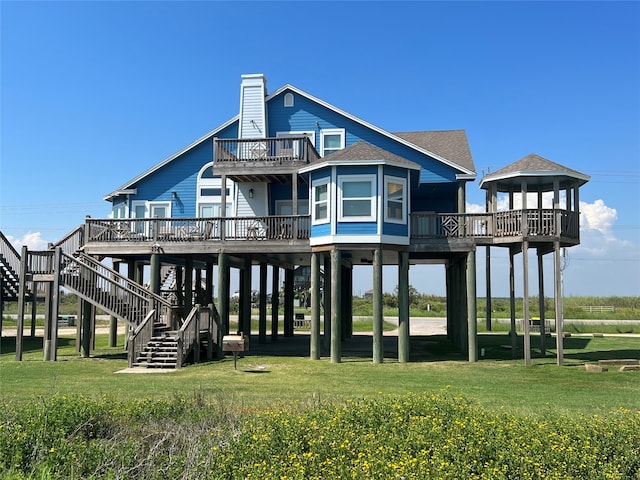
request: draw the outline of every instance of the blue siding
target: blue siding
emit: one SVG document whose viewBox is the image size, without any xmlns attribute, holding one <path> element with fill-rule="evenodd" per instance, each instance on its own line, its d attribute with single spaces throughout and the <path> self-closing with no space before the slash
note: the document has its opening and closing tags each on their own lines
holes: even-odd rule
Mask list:
<svg viewBox="0 0 640 480">
<path fill-rule="evenodd" d="M 172 216 L 177 218 L 196 217 L 196 195 L 197 175 L 202 166 L 212 161 L 213 139 L 208 139 L 184 153 L 163 167 L 143 179 L 136 186 L 138 194 L 130 196 L 132 201 L 140 200 L 145 201 L 164 201 L 171 202 Z M 176 192 L 177 196 L 173 199 L 172 192 Z"/>
<path fill-rule="evenodd" d="M 331 227 L 329 223 L 325 223 L 327 224 L 313 225 L 311 228 L 311 237 L 318 237 L 327 236 L 331 234 Z"/>
<path fill-rule="evenodd" d="M 421 165 L 420 182 L 424 183 L 455 182 L 456 169 L 443 164 L 439 161 L 419 153 L 408 147 L 376 132 L 302 96 L 294 94 L 294 107 L 284 107 L 283 96 L 287 91 L 270 100 L 268 114 L 270 136 L 275 136 L 276 131 L 299 130 L 315 130 L 318 145 L 320 129 L 337 128 L 346 128 L 346 147 L 361 140 L 362 140 Z"/>
<path fill-rule="evenodd" d="M 336 229 L 336 235 L 373 235 L 377 234 L 377 222 L 338 222 Z"/>
<path fill-rule="evenodd" d="M 405 237 L 407 237 L 409 233 L 408 225 L 406 224 L 387 223 L 383 223 L 383 234 L 386 235 Z"/>
</svg>

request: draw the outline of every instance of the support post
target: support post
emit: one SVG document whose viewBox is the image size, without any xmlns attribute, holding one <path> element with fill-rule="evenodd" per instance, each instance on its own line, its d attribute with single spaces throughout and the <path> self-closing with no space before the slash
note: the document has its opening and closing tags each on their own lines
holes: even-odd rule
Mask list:
<svg viewBox="0 0 640 480">
<path fill-rule="evenodd" d="M 184 297 L 183 318 L 186 318 L 189 314 L 194 304 L 193 297 L 193 277 L 194 273 L 193 264 L 193 259 L 190 255 L 185 259 L 184 274 Z"/>
<path fill-rule="evenodd" d="M 515 289 L 515 268 L 514 259 L 515 253 L 513 249 L 509 247 L 509 277 L 510 311 L 510 334 L 511 340 L 512 358 L 516 358 L 517 339 L 516 320 L 516 312 Z"/>
<path fill-rule="evenodd" d="M 410 317 L 409 312 L 410 308 L 409 301 L 409 256 L 408 252 L 403 251 L 399 252 L 398 279 L 398 313 L 399 317 L 398 328 L 398 362 L 403 363 L 408 362 L 410 357 Z"/>
<path fill-rule="evenodd" d="M 337 249 L 333 249 L 330 254 L 331 264 L 331 353 L 331 363 L 341 363 L 341 320 L 340 316 L 341 310 L 341 299 L 340 295 L 341 291 L 341 252 Z"/>
<path fill-rule="evenodd" d="M 320 287 L 320 254 L 312 251 L 311 258 L 311 327 L 310 350 L 310 358 L 313 360 L 319 360 L 321 355 L 320 352 L 320 294 L 321 296 Z"/>
<path fill-rule="evenodd" d="M 293 269 L 285 268 L 284 289 L 284 337 L 290 337 L 294 335 L 294 328 L 293 324 L 294 318 L 294 287 L 293 282 L 294 273 Z"/>
<path fill-rule="evenodd" d="M 116 347 L 117 343 L 117 319 L 114 315 L 110 315 L 109 322 L 109 347 Z M 120 262 L 113 262 L 113 267 L 114 271 L 119 272 L 120 270 Z M 115 294 L 114 287 L 112 287 L 112 294 Z"/>
<path fill-rule="evenodd" d="M 486 279 L 486 329 L 488 332 L 492 331 L 492 301 L 491 278 L 491 262 L 490 247 L 488 244 L 486 247 L 486 270 L 485 268 Z"/>
<path fill-rule="evenodd" d="M 373 363 L 383 363 L 384 355 L 383 332 L 383 288 L 382 275 L 383 255 L 381 247 L 376 247 L 373 252 Z"/>
<path fill-rule="evenodd" d="M 150 290 L 152 293 L 159 294 L 160 292 L 160 255 L 156 253 L 153 253 L 150 258 Z"/>
<path fill-rule="evenodd" d="M 82 302 L 82 316 L 80 320 L 82 326 L 81 331 L 81 355 L 85 358 L 89 358 L 90 354 L 91 342 L 91 335 L 92 331 L 91 327 L 92 311 L 92 305 L 88 301 L 84 300 Z"/>
<path fill-rule="evenodd" d="M 538 286 L 539 312 L 539 320 L 540 324 L 539 328 L 540 338 L 540 348 L 542 357 L 546 356 L 546 343 L 545 320 L 545 303 L 544 282 L 543 255 L 542 251 L 538 248 L 537 253 Z"/>
<path fill-rule="evenodd" d="M 244 265 L 241 272 L 242 284 L 240 299 L 242 305 L 241 316 L 239 319 L 239 330 L 244 333 L 245 336 L 251 336 L 251 320 L 252 314 L 251 310 L 252 304 L 252 291 L 251 287 L 252 281 L 251 277 L 252 271 L 252 261 L 250 255 L 244 255 Z"/>
<path fill-rule="evenodd" d="M 261 262 L 259 266 L 259 341 L 260 345 L 266 343 L 267 317 L 266 293 L 267 283 L 267 262 Z"/>
<path fill-rule="evenodd" d="M 524 354 L 525 366 L 531 366 L 531 360 L 530 330 L 529 325 L 530 320 L 529 303 L 528 278 L 529 274 L 528 265 L 528 241 L 524 240 L 522 244 L 523 278 L 523 326 Z"/>
<path fill-rule="evenodd" d="M 476 253 L 474 248 L 467 255 L 466 289 L 467 295 L 467 320 L 468 356 L 469 362 L 475 362 L 478 360 L 477 349 L 477 304 L 476 298 L 477 294 L 476 283 Z"/>
<path fill-rule="evenodd" d="M 280 268 L 274 264 L 272 267 L 272 291 L 271 304 L 272 308 L 271 321 L 271 341 L 278 341 L 279 306 L 279 294 L 280 296 L 279 287 L 279 280 Z"/>
<path fill-rule="evenodd" d="M 332 301 L 332 293 L 331 280 L 332 276 L 331 271 L 331 256 L 329 255 L 323 254 L 324 262 L 324 284 L 323 293 L 324 315 L 324 331 L 323 348 L 328 351 L 331 347 L 331 323 Z"/>
<path fill-rule="evenodd" d="M 53 361 L 57 361 L 58 331 L 59 299 L 60 291 L 60 276 L 61 254 L 61 248 L 57 247 L 54 251 L 53 270 L 54 278 L 52 286 L 51 302 L 52 310 L 51 321 L 52 319 L 51 344 L 50 354 L 48 360 Z"/>
<path fill-rule="evenodd" d="M 562 277 L 561 266 L 560 243 L 557 239 L 554 242 L 554 280 L 555 312 L 556 335 L 557 363 L 558 367 L 564 365 L 563 354 L 563 344 L 564 340 L 563 325 L 563 298 Z"/>
<path fill-rule="evenodd" d="M 22 361 L 23 351 L 24 321 L 26 294 L 26 282 L 28 263 L 28 250 L 27 246 L 23 246 L 21 251 L 20 264 L 19 284 L 18 301 L 18 311 L 16 337 L 16 361 Z"/>
<path fill-rule="evenodd" d="M 228 257 L 226 253 L 219 253 L 218 258 L 218 309 L 221 321 L 221 325 L 222 335 L 229 335 L 229 315 L 230 293 L 230 275 Z M 222 351 L 222 345 L 218 344 L 218 351 Z"/>
</svg>

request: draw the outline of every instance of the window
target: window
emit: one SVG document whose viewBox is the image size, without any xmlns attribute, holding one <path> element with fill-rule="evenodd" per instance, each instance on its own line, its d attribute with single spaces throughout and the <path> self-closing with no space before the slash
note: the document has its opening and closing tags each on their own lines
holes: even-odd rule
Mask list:
<svg viewBox="0 0 640 480">
<path fill-rule="evenodd" d="M 294 97 L 292 93 L 286 93 L 284 97 L 284 106 L 287 107 L 293 107 L 294 105 Z"/>
<path fill-rule="evenodd" d="M 201 218 L 213 218 L 223 216 L 221 208 L 222 194 L 222 180 L 220 176 L 213 174 L 213 163 L 209 163 L 200 170 L 197 185 L 197 216 Z M 233 182 L 228 179 L 225 191 L 226 199 L 225 198 L 226 207 L 225 217 L 231 216 L 233 201 Z"/>
<path fill-rule="evenodd" d="M 329 178 L 324 178 L 312 182 L 312 223 L 315 224 L 327 223 L 330 221 L 329 212 Z"/>
<path fill-rule="evenodd" d="M 384 219 L 386 222 L 399 223 L 406 223 L 406 179 L 397 177 L 385 176 L 385 204 Z"/>
<path fill-rule="evenodd" d="M 322 157 L 326 156 L 334 152 L 345 148 L 345 129 L 326 129 L 321 131 L 321 149 L 320 153 Z"/>
<path fill-rule="evenodd" d="M 340 177 L 339 184 L 339 192 L 340 196 L 339 205 L 339 221 L 370 221 L 375 220 L 374 184 L 375 180 L 375 175 L 352 175 Z"/>
</svg>

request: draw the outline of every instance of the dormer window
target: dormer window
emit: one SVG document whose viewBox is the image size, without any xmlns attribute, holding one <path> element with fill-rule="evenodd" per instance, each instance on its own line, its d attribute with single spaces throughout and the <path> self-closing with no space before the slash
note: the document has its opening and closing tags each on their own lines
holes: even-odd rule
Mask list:
<svg viewBox="0 0 640 480">
<path fill-rule="evenodd" d="M 284 95 L 284 107 L 293 107 L 294 105 L 294 96 L 292 93 L 288 93 Z"/>
</svg>

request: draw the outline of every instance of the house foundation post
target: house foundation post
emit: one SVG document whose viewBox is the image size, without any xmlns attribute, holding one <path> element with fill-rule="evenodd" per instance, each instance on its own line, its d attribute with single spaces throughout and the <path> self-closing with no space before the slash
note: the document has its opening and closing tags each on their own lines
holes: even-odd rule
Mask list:
<svg viewBox="0 0 640 480">
<path fill-rule="evenodd" d="M 342 255 L 339 249 L 333 249 L 330 254 L 331 264 L 331 352 L 331 363 L 341 363 L 341 320 L 340 316 L 341 312 L 341 259 Z"/>
<path fill-rule="evenodd" d="M 91 336 L 92 328 L 91 330 L 92 316 L 92 305 L 88 301 L 84 300 L 82 302 L 82 316 L 80 320 L 82 325 L 81 332 L 82 332 L 81 349 L 81 353 L 84 358 L 89 358 L 90 354 L 91 344 Z"/>
<path fill-rule="evenodd" d="M 310 358 L 313 360 L 319 360 L 321 355 L 320 352 L 320 294 L 320 258 L 321 254 L 313 251 L 311 254 L 311 327 L 310 344 Z"/>
<path fill-rule="evenodd" d="M 271 341 L 278 341 L 279 306 L 279 295 L 280 297 L 279 286 L 280 281 L 279 278 L 280 272 L 280 268 L 274 265 L 272 267 L 272 289 L 271 304 L 272 308 L 271 319 Z"/>
<path fill-rule="evenodd" d="M 193 277 L 194 273 L 193 264 L 193 259 L 190 255 L 185 259 L 184 276 L 184 297 L 183 318 L 186 318 L 189 314 L 191 310 L 194 303 L 193 300 Z M 155 293 L 160 293 L 159 291 Z"/>
<path fill-rule="evenodd" d="M 229 335 L 229 316 L 230 294 L 230 271 L 227 253 L 219 253 L 218 258 L 218 309 L 221 321 L 221 330 L 223 335 Z M 218 355 L 222 354 L 222 345 L 218 344 Z"/>
<path fill-rule="evenodd" d="M 252 282 L 251 278 L 252 270 L 252 261 L 250 255 L 245 255 L 243 268 L 241 270 L 240 274 L 241 282 L 240 303 L 242 307 L 239 313 L 238 326 L 239 332 L 244 332 L 245 335 L 250 336 L 251 334 L 251 321 L 252 313 L 251 309 L 252 305 L 252 291 L 251 286 Z"/>
<path fill-rule="evenodd" d="M 266 335 L 267 327 L 267 304 L 266 299 L 267 291 L 266 293 L 267 283 L 267 262 L 260 262 L 259 269 L 259 337 L 258 342 L 262 344 L 266 343 L 267 333 Z"/>
<path fill-rule="evenodd" d="M 476 298 L 477 294 L 476 283 L 476 252 L 474 248 L 467 255 L 466 275 L 467 309 L 467 328 L 468 350 L 468 356 L 469 362 L 475 362 L 478 360 L 477 349 L 477 305 Z"/>
<path fill-rule="evenodd" d="M 383 363 L 384 355 L 383 332 L 383 286 L 382 276 L 383 256 L 382 249 L 378 247 L 373 252 L 373 363 Z"/>
<path fill-rule="evenodd" d="M 294 317 L 294 269 L 285 268 L 284 283 L 284 324 L 283 328 L 285 337 L 290 337 L 294 335 L 294 327 L 293 323 Z"/>
<path fill-rule="evenodd" d="M 410 330 L 409 299 L 409 256 L 408 252 L 399 252 L 398 279 L 398 315 L 399 319 L 398 326 L 398 361 L 404 363 L 409 361 L 410 353 Z"/>
<path fill-rule="evenodd" d="M 150 259 L 150 289 L 152 293 L 159 294 L 160 292 L 160 269 L 160 255 L 156 253 L 152 253 Z"/>
<path fill-rule="evenodd" d="M 324 263 L 324 279 L 323 296 L 324 318 L 324 332 L 323 347 L 326 351 L 330 351 L 331 347 L 331 328 L 332 296 L 331 278 L 332 278 L 331 256 L 323 253 Z"/>
</svg>

